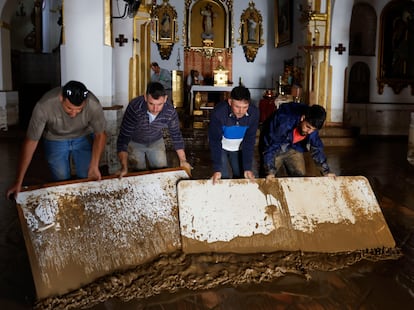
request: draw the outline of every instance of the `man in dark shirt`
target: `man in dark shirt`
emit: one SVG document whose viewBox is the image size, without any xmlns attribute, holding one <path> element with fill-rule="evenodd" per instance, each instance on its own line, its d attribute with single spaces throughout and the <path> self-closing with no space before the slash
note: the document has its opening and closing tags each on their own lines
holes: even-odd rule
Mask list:
<svg viewBox="0 0 414 310">
<path fill-rule="evenodd" d="M 322 106 L 316 105 L 309 106 L 305 104 L 297 103 L 283 103 L 263 127 L 263 146 L 261 151 L 263 152 L 264 167 L 267 179 L 272 179 L 278 174 L 283 165 L 286 170 L 288 176 L 297 177 L 305 176 L 306 172 L 305 162 L 303 153 L 309 151 L 315 163 L 320 169 L 322 175 L 331 176 L 335 176 L 330 170 L 324 150 L 324 146 L 318 134 L 324 123 L 326 118 L 326 111 Z"/>
<path fill-rule="evenodd" d="M 149 169 L 157 169 L 167 167 L 167 161 L 166 150 L 163 135 L 163 129 L 168 128 L 174 148 L 178 156 L 181 166 L 188 172 L 192 169 L 191 165 L 186 161 L 186 155 L 184 149 L 184 141 L 179 126 L 179 120 L 178 115 L 172 104 L 168 101 L 165 88 L 158 82 L 151 82 L 147 85 L 146 94 L 132 99 L 125 112 L 122 122 L 117 142 L 117 149 L 118 155 L 121 165 L 121 169 L 118 173 L 120 177 L 126 175 L 128 171 L 128 155 L 130 165 L 139 170 L 147 170 L 147 160 L 149 164 Z"/>
<path fill-rule="evenodd" d="M 259 120 L 259 111 L 257 107 L 250 103 L 250 92 L 246 87 L 238 86 L 232 89 L 229 99 L 218 104 L 211 115 L 208 134 L 214 173 L 212 177 L 213 184 L 221 179 L 234 178 L 243 178 L 253 179 L 255 178 L 252 167 L 253 163 L 255 143 Z"/>
</svg>

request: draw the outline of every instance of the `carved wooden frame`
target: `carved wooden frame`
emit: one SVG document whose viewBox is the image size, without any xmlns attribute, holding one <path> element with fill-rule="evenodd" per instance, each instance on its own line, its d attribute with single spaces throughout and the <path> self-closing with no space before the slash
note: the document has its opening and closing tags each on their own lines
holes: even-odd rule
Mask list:
<svg viewBox="0 0 414 310">
<path fill-rule="evenodd" d="M 274 5 L 275 27 L 275 47 L 279 47 L 291 44 L 292 42 L 292 23 L 293 15 L 292 0 L 275 0 Z"/>
<path fill-rule="evenodd" d="M 166 60 L 170 57 L 174 44 L 178 42 L 179 38 L 177 35 L 178 28 L 177 23 L 177 13 L 175 9 L 168 2 L 168 0 L 163 0 L 163 3 L 155 7 L 151 15 L 151 17 L 153 24 L 153 34 L 152 38 L 153 42 L 157 44 L 160 55 L 162 59 Z"/>
<path fill-rule="evenodd" d="M 239 30 L 240 38 L 238 41 L 241 46 L 242 44 L 245 55 L 247 61 L 250 62 L 254 61 L 259 48 L 264 45 L 264 41 L 262 38 L 263 32 L 262 21 L 262 17 L 259 11 L 255 7 L 254 1 L 250 1 L 248 8 L 244 10 L 241 16 L 241 21 Z M 249 33 L 250 29 L 254 32 Z"/>
<path fill-rule="evenodd" d="M 414 10 L 414 3 L 410 1 L 390 1 L 384 8 L 381 14 L 380 23 L 378 68 L 377 73 L 378 93 L 382 94 L 386 84 L 392 89 L 395 94 L 399 94 L 405 87 L 411 86 L 411 95 L 414 95 L 414 78 L 412 78 L 413 72 L 407 72 L 407 69 L 414 67 L 414 61 L 411 56 L 413 52 L 412 45 L 407 43 L 414 35 L 413 27 L 414 21 L 409 16 Z M 406 33 L 397 33 L 402 31 Z"/>
<path fill-rule="evenodd" d="M 217 52 L 222 52 L 224 51 L 231 52 L 233 45 L 233 20 L 232 16 L 233 6 L 233 0 L 185 0 L 185 13 L 183 29 L 183 43 L 185 50 L 193 50 L 204 54 L 209 57 L 213 56 Z M 224 37 L 223 44 L 218 44 L 215 42 L 209 43 L 207 39 L 203 43 L 201 39 L 199 44 L 193 44 L 196 40 L 194 39 L 200 35 L 195 27 L 192 27 L 193 22 L 200 25 L 200 17 L 198 16 L 199 12 L 195 8 L 207 6 L 205 5 L 210 5 L 219 13 L 223 14 L 223 18 L 217 21 L 221 24 L 214 27 L 217 29 L 222 29 Z"/>
</svg>

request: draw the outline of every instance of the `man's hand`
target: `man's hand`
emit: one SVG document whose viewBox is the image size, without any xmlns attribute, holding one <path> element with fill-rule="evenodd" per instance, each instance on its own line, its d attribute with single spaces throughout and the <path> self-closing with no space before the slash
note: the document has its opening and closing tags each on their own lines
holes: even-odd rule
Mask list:
<svg viewBox="0 0 414 310">
<path fill-rule="evenodd" d="M 6 199 L 10 199 L 10 200 L 14 199 L 14 201 L 17 197 L 17 195 L 21 190 L 21 184 L 20 182 L 16 182 L 13 186 L 8 189 L 6 193 Z"/>
<path fill-rule="evenodd" d="M 120 170 L 115 173 L 115 175 L 119 177 L 120 178 L 124 177 L 128 172 L 128 171 L 127 167 L 122 167 Z"/>
<path fill-rule="evenodd" d="M 180 160 L 180 167 L 184 169 L 191 178 L 191 171 L 193 168 L 186 160 L 182 160 L 181 162 Z"/>
<path fill-rule="evenodd" d="M 217 181 L 221 179 L 222 175 L 221 172 L 215 172 L 212 177 L 211 180 L 212 178 L 213 185 L 217 183 Z"/>
<path fill-rule="evenodd" d="M 255 179 L 255 175 L 254 175 L 253 171 L 247 170 L 245 171 L 244 172 L 244 178 L 248 179 L 252 181 Z"/>
<path fill-rule="evenodd" d="M 88 178 L 92 180 L 101 180 L 102 177 L 100 171 L 98 167 L 93 167 L 95 168 L 90 167 L 88 171 Z"/>
<path fill-rule="evenodd" d="M 120 178 L 121 178 L 127 174 L 128 172 L 128 152 L 124 151 L 120 151 L 122 152 L 118 152 L 118 157 L 121 165 L 121 169 L 114 174 Z"/>
<path fill-rule="evenodd" d="M 271 182 L 273 182 L 275 179 L 275 175 L 273 174 L 268 174 L 266 177 L 265 181 L 266 183 Z"/>
</svg>

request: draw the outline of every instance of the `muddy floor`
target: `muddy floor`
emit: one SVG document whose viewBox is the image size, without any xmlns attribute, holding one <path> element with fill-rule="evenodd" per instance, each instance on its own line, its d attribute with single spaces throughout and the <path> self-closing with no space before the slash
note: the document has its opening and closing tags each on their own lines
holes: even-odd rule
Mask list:
<svg viewBox="0 0 414 310">
<path fill-rule="evenodd" d="M 322 255 L 318 261 L 319 267 L 302 270 L 281 268 L 279 276 L 259 281 L 247 281 L 249 284 L 222 281 L 213 287 L 201 291 L 195 286 L 183 285 L 175 291 L 164 291 L 153 287 L 151 297 L 145 298 L 145 294 L 136 294 L 140 299 L 134 299 L 130 296 L 122 296 L 123 300 L 115 299 L 105 296 L 105 301 L 93 305 L 90 309 L 146 309 L 150 310 L 163 309 L 191 310 L 208 309 L 414 309 L 414 167 L 407 163 L 407 138 L 360 137 L 356 145 L 351 147 L 328 147 L 326 151 L 332 170 L 338 175 L 354 176 L 361 175 L 367 177 L 377 197 L 391 231 L 402 254 L 399 259 L 378 260 L 373 256 L 343 264 L 343 268 L 337 268 L 340 264 L 329 264 Z M 35 304 L 35 292 L 28 259 L 17 213 L 13 203 L 5 198 L 4 193 L 14 178 L 22 135 L 18 134 L 3 134 L 0 138 L 0 155 L 1 171 L 0 188 L 3 193 L 0 198 L 0 309 L 32 309 Z M 193 178 L 207 178 L 211 175 L 208 150 L 197 145 L 188 149 L 188 158 L 194 167 Z M 49 175 L 41 151 L 37 151 L 24 183 L 32 185 L 48 182 Z M 175 156 L 172 152 L 171 163 L 176 164 Z M 204 283 L 210 283 L 204 278 Z"/>
</svg>

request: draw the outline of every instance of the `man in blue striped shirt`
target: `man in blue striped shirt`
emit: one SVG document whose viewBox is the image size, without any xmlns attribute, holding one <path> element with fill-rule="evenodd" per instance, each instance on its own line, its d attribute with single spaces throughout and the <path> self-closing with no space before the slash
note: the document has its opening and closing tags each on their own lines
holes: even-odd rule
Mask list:
<svg viewBox="0 0 414 310">
<path fill-rule="evenodd" d="M 167 99 L 166 91 L 162 84 L 158 82 L 151 82 L 147 85 L 146 94 L 132 99 L 127 108 L 123 117 L 117 142 L 117 149 L 118 155 L 121 165 L 121 169 L 118 173 L 121 178 L 128 173 L 128 163 L 137 170 L 147 170 L 147 160 L 149 165 L 149 169 L 158 169 L 167 167 L 167 161 L 166 150 L 163 135 L 163 129 L 167 128 L 180 162 L 180 166 L 185 168 L 188 173 L 192 168 L 190 164 L 186 161 L 186 155 L 184 149 L 184 141 L 180 130 L 178 114 L 171 103 Z"/>
<path fill-rule="evenodd" d="M 259 112 L 258 108 L 250 103 L 250 92 L 245 86 L 238 86 L 232 89 L 229 99 L 218 104 L 211 115 L 208 134 L 214 173 L 212 177 L 213 184 L 221 178 L 242 178 L 255 179 L 252 169 L 256 137 L 259 121 Z"/>
</svg>

